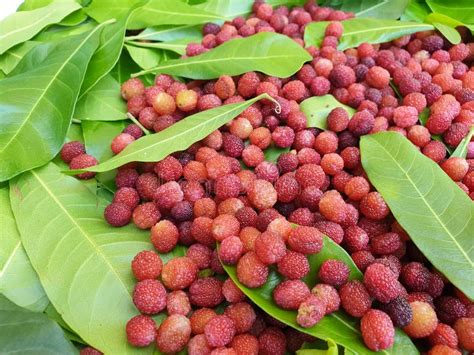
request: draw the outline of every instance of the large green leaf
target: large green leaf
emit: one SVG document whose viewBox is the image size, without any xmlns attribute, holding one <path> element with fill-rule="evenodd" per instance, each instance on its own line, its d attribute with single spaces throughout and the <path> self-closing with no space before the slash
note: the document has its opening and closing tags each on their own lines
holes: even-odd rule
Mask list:
<svg viewBox="0 0 474 355">
<path fill-rule="evenodd" d="M 458 0 L 454 1 L 436 0 L 426 0 L 428 6 L 435 12 L 440 13 L 455 19 L 462 22 L 469 24 L 474 24 L 474 3 L 470 0 Z"/>
<path fill-rule="evenodd" d="M 466 194 L 444 173 L 438 165 L 422 154 L 404 137 L 394 132 L 384 132 L 362 137 L 360 145 L 363 166 L 371 182 L 382 195 L 399 223 L 407 232 L 415 244 L 437 269 L 470 298 L 474 299 L 474 261 L 474 249 L 471 244 L 474 228 L 474 204 Z"/>
<path fill-rule="evenodd" d="M 47 26 L 56 23 L 60 21 L 69 14 L 80 8 L 80 5 L 76 2 L 72 0 L 64 0 L 64 1 L 48 5 L 48 6 L 29 11 L 17 12 L 7 17 L 0 22 L 0 55 L 8 49 L 19 43 L 26 41 L 34 36 Z"/>
<path fill-rule="evenodd" d="M 317 96 L 309 98 L 303 101 L 300 105 L 301 111 L 306 115 L 308 122 L 308 127 L 314 127 L 322 129 L 327 129 L 327 116 L 334 108 L 341 107 L 348 113 L 350 118 L 357 111 L 349 106 L 343 104 L 338 101 L 331 95 L 325 95 L 323 96 Z"/>
<path fill-rule="evenodd" d="M 202 38 L 201 26 L 197 25 L 183 25 L 181 26 L 169 25 L 160 26 L 147 28 L 138 34 L 136 35 L 126 37 L 126 40 L 137 40 L 160 41 L 166 42 L 169 41 L 173 41 L 186 38 L 188 39 L 192 39 L 195 41 L 200 42 Z"/>
<path fill-rule="evenodd" d="M 122 50 L 125 33 L 125 27 L 129 16 L 125 16 L 116 22 L 105 27 L 102 32 L 99 46 L 90 61 L 80 92 L 79 99 L 83 98 L 99 81 L 102 78 L 113 68 L 119 59 Z"/>
<path fill-rule="evenodd" d="M 311 60 L 311 56 L 300 46 L 289 37 L 274 33 L 267 32 L 244 38 L 231 40 L 210 51 L 197 56 L 181 59 L 167 61 L 152 69 L 136 74 L 141 75 L 149 72 L 170 74 L 193 79 L 212 79 L 224 74 L 231 75 L 238 75 L 250 71 L 259 71 L 269 75 L 281 77 L 289 77 L 298 71 L 306 61 Z"/>
<path fill-rule="evenodd" d="M 29 52 L 17 66 L 10 77 L 0 81 L 0 159 L 2 163 L 0 167 L 0 181 L 6 180 L 24 171 L 43 165 L 54 157 L 59 150 L 66 135 L 79 91 L 89 60 L 97 47 L 101 27 L 97 28 L 88 33 L 56 42 L 42 44 L 37 46 Z"/>
<path fill-rule="evenodd" d="M 96 166 L 86 169 L 90 171 L 101 172 L 110 170 L 121 166 L 129 162 L 139 161 L 148 162 L 159 161 L 174 152 L 185 150 L 194 143 L 204 138 L 212 132 L 231 120 L 237 116 L 252 104 L 263 98 L 272 99 L 266 94 L 262 94 L 252 99 L 238 103 L 225 105 L 189 116 L 158 133 L 145 136 L 135 141 L 129 145 L 121 152 L 110 159 Z M 73 170 L 66 172 L 72 174 L 77 173 L 81 170 Z"/>
<path fill-rule="evenodd" d="M 78 354 L 77 350 L 70 341 L 67 340 L 64 333 L 58 324 L 48 318 L 45 314 L 32 312 L 19 307 L 9 301 L 0 294 L 0 326 L 1 330 L 0 334 L 1 354 L 44 355 L 63 355 Z"/>
<path fill-rule="evenodd" d="M 338 49 L 343 50 L 349 48 L 356 47 L 364 42 L 373 43 L 380 43 L 387 42 L 405 35 L 427 30 L 432 30 L 433 26 L 429 24 L 423 24 L 411 22 L 365 18 L 356 18 L 342 21 L 344 32 L 339 42 Z M 329 22 L 325 21 L 321 22 L 315 22 L 310 24 L 306 27 L 304 36 L 306 45 L 309 46 L 314 45 L 319 47 L 324 37 L 324 31 Z"/>
<path fill-rule="evenodd" d="M 404 11 L 408 4 L 409 0 L 344 0 L 341 9 L 344 11 L 353 12 L 357 18 L 365 18 L 398 19 Z"/>
<path fill-rule="evenodd" d="M 191 6 L 184 2 L 173 0 L 150 0 L 150 1 L 133 13 L 127 28 L 132 29 L 141 29 L 152 26 L 165 25 L 185 25 L 202 24 L 208 22 L 214 22 L 222 19 L 222 17 L 194 6 Z"/>
<path fill-rule="evenodd" d="M 126 104 L 120 95 L 120 85 L 116 79 L 111 75 L 107 74 L 93 87 L 84 95 L 77 102 L 74 113 L 74 118 L 85 120 L 94 120 L 111 121 L 122 120 L 126 118 Z"/>
<path fill-rule="evenodd" d="M 4 53 L 0 57 L 0 69 L 8 75 L 16 66 L 24 56 L 28 52 L 37 45 L 39 44 L 39 42 L 33 41 L 26 41 L 11 48 Z"/>
<path fill-rule="evenodd" d="M 152 349 L 141 351 L 130 347 L 127 343 L 124 330 L 125 324 L 130 318 L 138 313 L 131 300 L 131 292 L 135 282 L 130 270 L 130 263 L 135 254 L 142 250 L 151 248 L 148 233 L 131 226 L 116 229 L 109 226 L 103 219 L 103 210 L 107 202 L 98 197 L 77 179 L 61 174 L 58 167 L 51 163 L 43 167 L 23 174 L 11 182 L 11 195 L 12 207 L 25 249 L 39 277 L 50 300 L 67 324 L 85 341 L 105 353 L 118 354 L 151 353 Z"/>
<path fill-rule="evenodd" d="M 338 311 L 329 315 L 324 317 L 316 326 L 309 328 L 302 328 L 296 322 L 296 318 L 297 312 L 283 309 L 278 307 L 274 302 L 272 296 L 273 289 L 282 281 L 282 276 L 272 269 L 269 275 L 268 281 L 261 287 L 252 289 L 247 287 L 240 283 L 237 277 L 235 266 L 224 265 L 224 269 L 236 284 L 253 302 L 267 313 L 278 320 L 300 331 L 305 333 L 327 341 L 333 341 L 354 352 L 360 354 L 376 354 L 365 347 L 363 343 L 357 319 L 350 317 L 342 311 Z M 317 277 L 317 273 L 322 262 L 328 259 L 338 259 L 343 261 L 348 265 L 351 270 L 350 279 L 361 279 L 362 274 L 357 268 L 350 257 L 343 248 L 339 246 L 328 237 L 324 237 L 324 246 L 320 253 L 312 255 L 308 259 L 310 263 L 311 270 L 305 281 L 311 289 L 318 282 Z M 418 354 L 417 350 L 407 335 L 397 329 L 395 343 L 392 348 L 379 352 L 385 354 Z"/>
<path fill-rule="evenodd" d="M 468 146 L 474 134 L 474 126 L 472 126 L 468 134 L 460 143 L 451 155 L 453 157 L 457 157 L 466 158 L 468 150 Z"/>
<path fill-rule="evenodd" d="M 8 188 L 8 184 L 0 187 L 0 218 L 2 226 L 1 229 L 0 268 L 0 293 L 21 307 L 27 308 L 33 311 L 43 311 L 49 302 L 41 285 L 39 279 L 30 262 L 21 243 L 20 237 L 10 205 Z"/>
<path fill-rule="evenodd" d="M 237 1 L 233 0 L 208 0 L 196 6 L 203 9 L 220 15 L 226 18 L 231 19 L 240 16 L 244 16 L 250 14 L 252 11 L 252 6 L 255 0 L 241 0 Z M 267 0 L 265 2 L 275 7 L 281 5 L 294 6 L 303 5 L 307 2 L 304 0 Z"/>
</svg>

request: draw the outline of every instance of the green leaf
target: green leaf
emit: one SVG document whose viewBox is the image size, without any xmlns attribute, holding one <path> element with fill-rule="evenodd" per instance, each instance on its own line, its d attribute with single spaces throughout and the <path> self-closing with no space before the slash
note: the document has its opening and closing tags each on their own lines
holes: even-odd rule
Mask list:
<svg viewBox="0 0 474 355">
<path fill-rule="evenodd" d="M 2 226 L 2 233 L 0 253 L 0 293 L 19 306 L 34 311 L 39 312 L 43 311 L 49 302 L 41 285 L 39 279 L 30 262 L 21 243 L 20 237 L 11 208 L 9 198 L 8 185 L 5 185 L 0 188 L 0 218 Z"/>
<path fill-rule="evenodd" d="M 333 340 L 329 339 L 327 341 L 328 345 L 328 349 L 327 350 L 313 349 L 301 349 L 297 351 L 296 350 L 296 355 L 338 355 L 338 346 Z"/>
<path fill-rule="evenodd" d="M 148 27 L 162 25 L 189 25 L 202 24 L 208 22 L 214 22 L 222 19 L 222 17 L 194 6 L 191 6 L 183 2 L 174 0 L 151 0 L 135 11 L 131 17 L 127 29 L 142 29 Z"/>
<path fill-rule="evenodd" d="M 33 41 L 26 41 L 11 48 L 4 53 L 0 57 L 0 69 L 4 71 L 7 74 L 9 74 L 29 51 L 37 45 L 39 44 L 39 42 Z"/>
<path fill-rule="evenodd" d="M 139 42 L 131 41 L 127 42 L 129 47 L 131 45 L 136 47 L 149 48 L 160 49 L 172 51 L 183 56 L 186 52 L 186 48 L 188 43 L 192 42 L 192 40 L 184 39 L 182 40 L 178 40 L 170 42 Z"/>
<path fill-rule="evenodd" d="M 0 327 L 2 330 L 0 333 L 0 339 L 1 349 L 3 354 L 38 354 L 63 355 L 78 354 L 77 350 L 65 336 L 61 328 L 44 314 L 32 312 L 19 307 L 9 301 L 0 294 Z"/>
<path fill-rule="evenodd" d="M 128 52 L 123 50 L 117 63 L 111 71 L 110 74 L 121 84 L 130 78 L 132 73 L 134 73 L 140 70 L 140 68 L 133 60 Z M 141 77 L 144 84 L 150 86 L 154 84 L 154 76 L 150 74 Z"/>
<path fill-rule="evenodd" d="M 156 66 L 163 61 L 163 51 L 150 48 L 137 47 L 130 45 L 124 45 L 134 62 L 138 64 L 140 68 L 144 69 L 148 69 L 152 68 Z"/>
<path fill-rule="evenodd" d="M 348 113 L 350 117 L 357 111 L 349 106 L 343 104 L 336 100 L 333 95 L 329 95 L 311 97 L 305 100 L 300 104 L 300 108 L 302 112 L 306 115 L 308 122 L 308 127 L 314 127 L 322 129 L 327 129 L 327 116 L 334 108 L 341 107 Z"/>
<path fill-rule="evenodd" d="M 59 313 L 54 307 L 51 303 L 50 303 L 44 312 L 48 317 L 50 319 L 54 321 L 60 325 L 64 332 L 66 337 L 70 340 L 78 343 L 85 344 L 85 342 L 76 334 L 74 332 L 64 321 Z"/>
<path fill-rule="evenodd" d="M 165 62 L 150 70 L 141 72 L 135 75 L 141 75 L 149 72 L 170 74 L 193 79 L 212 79 L 224 74 L 234 76 L 250 71 L 259 71 L 269 75 L 281 77 L 289 77 L 298 71 L 304 63 L 311 60 L 311 56 L 300 46 L 289 37 L 274 33 L 267 32 L 244 38 L 231 40 L 210 51 L 197 56 Z"/>
<path fill-rule="evenodd" d="M 0 22 L 0 55 L 8 49 L 31 38 L 41 31 L 45 27 L 60 21 L 69 14 L 80 8 L 80 5 L 76 2 L 72 0 L 66 0 L 61 2 L 48 5 L 48 6 L 34 10 L 28 11 L 17 12 L 7 17 Z"/>
<path fill-rule="evenodd" d="M 437 22 L 433 22 L 432 24 L 450 43 L 455 44 L 459 44 L 461 41 L 461 37 L 458 31 L 455 29 L 449 26 L 442 23 Z"/>
<path fill-rule="evenodd" d="M 82 8 L 72 13 L 63 19 L 59 24 L 62 26 L 76 26 L 85 21 L 88 17 L 84 10 Z"/>
<path fill-rule="evenodd" d="M 127 344 L 124 328 L 127 320 L 138 313 L 133 304 L 131 294 L 135 281 L 130 271 L 130 263 L 135 254 L 144 249 L 151 249 L 148 233 L 131 226 L 120 228 L 111 228 L 103 218 L 103 211 L 107 202 L 97 196 L 78 180 L 61 174 L 58 167 L 51 163 L 43 167 L 23 174 L 11 182 L 11 194 L 12 206 L 24 246 L 50 300 L 65 321 L 83 340 L 105 353 L 116 354 L 151 354 L 153 349 L 142 350 L 134 349 Z"/>
<path fill-rule="evenodd" d="M 104 28 L 101 34 L 99 46 L 90 61 L 80 92 L 79 99 L 83 98 L 99 81 L 102 78 L 113 68 L 119 59 L 122 50 L 125 33 L 125 28 L 128 18 L 126 15 L 122 19 Z"/>
<path fill-rule="evenodd" d="M 36 41 L 45 42 L 64 39 L 63 38 L 81 34 L 92 30 L 96 27 L 97 23 L 93 20 L 89 20 L 76 26 L 67 27 L 63 26 L 55 25 L 51 26 L 37 35 L 33 39 Z"/>
<path fill-rule="evenodd" d="M 410 0 L 408 5 L 403 13 L 400 18 L 403 21 L 412 21 L 416 22 L 423 23 L 425 18 L 431 11 L 424 0 Z"/>
<path fill-rule="evenodd" d="M 87 152 L 95 157 L 100 161 L 105 161 L 113 157 L 113 154 L 110 148 L 110 144 L 114 137 L 118 135 L 128 124 L 130 122 L 124 121 L 114 122 L 92 121 L 83 121 L 82 126 L 84 139 Z M 115 180 L 116 170 L 100 173 L 96 175 L 96 179 L 104 185 L 111 191 L 116 191 Z"/>
<path fill-rule="evenodd" d="M 451 18 L 445 15 L 437 13 L 431 13 L 425 18 L 425 22 L 430 23 L 450 42 L 453 44 L 459 44 L 461 41 L 461 37 L 459 33 L 455 28 L 459 26 L 463 26 L 465 25 L 461 22 Z"/>
<path fill-rule="evenodd" d="M 181 39 L 191 39 L 195 41 L 200 42 L 202 38 L 201 26 L 197 25 L 184 25 L 180 26 L 170 25 L 162 25 L 164 26 L 151 27 L 147 28 L 141 32 L 137 35 L 126 37 L 126 40 L 137 40 L 160 41 L 165 42 L 169 41 L 173 41 Z"/>
<path fill-rule="evenodd" d="M 433 12 L 440 13 L 450 17 L 456 19 L 461 22 L 469 24 L 474 24 L 474 3 L 470 0 L 458 0 L 454 1 L 436 0 L 426 0 L 426 2 Z"/>
<path fill-rule="evenodd" d="M 235 266 L 223 265 L 226 272 L 239 288 L 245 293 L 247 297 L 268 314 L 280 321 L 302 332 L 327 341 L 333 341 L 342 346 L 359 354 L 377 354 L 365 347 L 363 343 L 357 319 L 350 317 L 342 311 L 335 312 L 324 317 L 316 326 L 309 328 L 302 328 L 296 322 L 296 318 L 297 312 L 283 309 L 278 307 L 273 301 L 272 292 L 274 288 L 282 281 L 282 276 L 272 269 L 269 275 L 267 283 L 261 287 L 252 289 L 247 287 L 240 283 L 237 277 Z M 357 268 L 350 257 L 344 249 L 333 242 L 330 238 L 324 236 L 324 246 L 320 253 L 311 255 L 308 259 L 311 267 L 310 275 L 306 277 L 305 281 L 311 289 L 317 282 L 317 273 L 322 262 L 330 258 L 342 260 L 348 265 L 351 270 L 350 279 L 360 279 L 363 275 Z M 379 352 L 383 354 L 418 354 L 417 350 L 407 335 L 400 330 L 396 330 L 395 344 L 392 348 Z"/>
<path fill-rule="evenodd" d="M 399 37 L 421 31 L 432 30 L 433 25 L 391 20 L 387 20 L 364 18 L 356 18 L 342 21 L 344 32 L 340 40 L 338 47 L 339 50 L 356 47 L 364 42 L 373 43 L 381 43 L 390 41 Z M 321 22 L 313 22 L 306 27 L 304 36 L 305 42 L 307 46 L 320 46 L 323 38 L 325 29 L 329 22 L 325 21 Z"/>
<path fill-rule="evenodd" d="M 107 74 L 83 96 L 77 102 L 74 113 L 74 118 L 85 120 L 94 120 L 109 121 L 122 120 L 126 119 L 126 113 L 127 107 L 125 102 L 120 95 L 120 85 L 112 75 Z"/>
<path fill-rule="evenodd" d="M 79 36 L 39 45 L 26 54 L 9 77 L 0 81 L 0 159 L 2 163 L 0 167 L 0 181 L 4 181 L 22 172 L 42 165 L 51 160 L 59 150 L 63 142 L 69 126 L 71 117 L 83 78 L 89 61 L 97 47 L 101 28 L 100 25 L 90 32 Z"/>
<path fill-rule="evenodd" d="M 264 150 L 265 160 L 266 161 L 273 162 L 273 163 L 277 162 L 278 159 L 281 154 L 290 151 L 290 148 L 282 148 L 274 146 L 270 146 L 270 147 Z"/>
<path fill-rule="evenodd" d="M 405 10 L 408 4 L 409 0 L 344 0 L 341 9 L 343 11 L 353 12 L 357 18 L 369 18 L 392 19 L 398 19 Z"/>
<path fill-rule="evenodd" d="M 451 157 L 457 157 L 466 158 L 468 150 L 468 146 L 474 134 L 474 126 L 472 126 L 467 136 L 462 140 L 458 146 L 451 155 Z"/>
<path fill-rule="evenodd" d="M 239 16 L 244 16 L 250 14 L 252 11 L 252 6 L 255 0 L 241 0 L 237 1 L 231 0 L 210 0 L 196 6 L 208 11 L 218 14 L 228 19 L 232 19 Z M 295 6 L 300 6 L 305 4 L 307 2 L 304 0 L 267 0 L 265 2 L 275 7 L 283 5 L 286 5 L 290 7 Z"/>
<path fill-rule="evenodd" d="M 146 0 L 94 0 L 92 2 L 85 10 L 86 13 L 95 20 L 100 23 L 113 18 L 118 19 L 124 16 L 129 12 L 132 7 L 140 6 L 146 3 L 148 1 Z"/>
<path fill-rule="evenodd" d="M 474 299 L 474 281 L 473 266 L 474 248 L 472 248 L 472 232 L 474 228 L 474 204 L 466 194 L 445 174 L 437 164 L 419 152 L 406 138 L 395 132 L 384 132 L 362 137 L 360 145 L 363 166 L 371 182 L 382 195 L 397 220 L 410 236 L 411 239 L 437 270 L 444 274 L 451 282 L 471 299 Z"/>
<path fill-rule="evenodd" d="M 252 104 L 263 98 L 272 99 L 266 94 L 262 94 L 252 99 L 238 103 L 225 105 L 189 116 L 158 133 L 145 136 L 135 141 L 129 145 L 121 152 L 110 159 L 96 166 L 86 169 L 89 171 L 104 172 L 121 166 L 129 162 L 135 161 L 152 162 L 161 160 L 171 153 L 184 150 L 196 142 L 204 138 L 212 132 L 228 122 L 237 116 Z M 65 173 L 74 174 L 79 172 L 79 170 L 70 170 Z"/>
</svg>

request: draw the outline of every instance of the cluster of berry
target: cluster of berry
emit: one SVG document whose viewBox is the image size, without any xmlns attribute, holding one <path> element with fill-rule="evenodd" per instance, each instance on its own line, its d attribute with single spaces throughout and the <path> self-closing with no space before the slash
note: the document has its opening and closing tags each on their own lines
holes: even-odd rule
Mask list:
<svg viewBox="0 0 474 355">
<path fill-rule="evenodd" d="M 156 163 L 132 163 L 120 168 L 116 177 L 117 193 L 103 215 L 111 226 L 124 226 L 132 220 L 139 229 L 151 229 L 151 240 L 158 253 L 171 252 L 178 243 L 188 247 L 186 256 L 175 257 L 163 265 L 160 256 L 152 251 L 142 251 L 132 261 L 132 270 L 138 281 L 134 291 L 134 304 L 142 314 L 131 319 L 127 326 L 128 341 L 135 346 L 146 346 L 155 341 L 161 352 L 178 352 L 187 346 L 189 354 L 283 354 L 286 350 L 295 351 L 296 340 L 309 340 L 301 333 L 286 328 L 274 320 L 262 324 L 255 309 L 231 280 L 226 278 L 221 263 L 236 266 L 239 282 L 252 289 L 266 284 L 270 268 L 273 264 L 284 279 L 273 291 L 274 301 L 279 307 L 297 311 L 296 321 L 303 327 L 312 327 L 325 315 L 341 308 L 352 316 L 361 318 L 361 331 L 366 345 L 373 350 L 386 349 L 394 343 L 394 326 L 401 327 L 411 338 L 427 338 L 432 346 L 430 354 L 459 354 L 458 347 L 473 352 L 474 304 L 434 270 L 393 217 L 381 195 L 370 184 L 361 165 L 358 144 L 360 136 L 387 130 L 403 134 L 424 154 L 436 162 L 472 198 L 474 194 L 474 144 L 469 142 L 467 159 L 453 157 L 446 159 L 446 146 L 457 147 L 474 123 L 474 71 L 468 66 L 474 58 L 474 43 L 451 45 L 433 31 L 422 32 L 380 45 L 364 43 L 357 48 L 340 51 L 336 48 L 344 29 L 339 21 L 353 15 L 308 3 L 302 8 L 272 7 L 262 1 L 255 1 L 253 14 L 247 19 L 240 17 L 221 25 L 204 25 L 202 43 L 188 45 L 187 56 L 197 55 L 230 40 L 264 31 L 280 32 L 303 44 L 304 27 L 312 21 L 330 20 L 321 48 L 306 48 L 314 59 L 291 78 L 280 78 L 249 72 L 237 77 L 222 76 L 214 81 L 181 83 L 166 75 L 158 75 L 153 86 L 146 88 L 139 79 L 130 79 L 121 86 L 129 110 L 145 128 L 158 132 L 191 114 L 268 93 L 281 105 L 281 111 L 275 112 L 274 103 L 266 100 L 253 104 L 234 120 L 183 152 L 177 152 Z M 349 267 L 339 260 L 325 260 L 318 273 L 320 282 L 311 290 L 302 280 L 310 270 L 307 255 L 318 253 L 323 245 L 323 233 L 346 249 L 364 275 L 363 281 L 349 281 Z M 328 131 L 309 128 L 298 104 L 307 97 L 331 94 L 341 102 L 357 109 L 352 118 L 341 108 L 332 109 L 327 119 Z M 76 141 L 63 147 L 62 156 L 75 169 L 97 164 Z M 110 145 L 116 155 L 143 134 L 138 125 L 129 125 Z M 271 146 L 292 149 L 280 155 L 276 163 L 265 161 L 264 151 Z M 169 315 L 158 328 L 150 316 L 166 309 Z M 419 123 L 419 114 L 428 107 L 430 114 L 425 126 Z M 398 99 L 390 84 L 391 78 L 404 98 Z M 219 315 L 213 309 L 227 301 L 224 313 Z M 90 178 L 94 173 L 84 173 L 79 178 Z M 431 139 L 434 134 L 441 136 L 441 141 Z"/>
</svg>

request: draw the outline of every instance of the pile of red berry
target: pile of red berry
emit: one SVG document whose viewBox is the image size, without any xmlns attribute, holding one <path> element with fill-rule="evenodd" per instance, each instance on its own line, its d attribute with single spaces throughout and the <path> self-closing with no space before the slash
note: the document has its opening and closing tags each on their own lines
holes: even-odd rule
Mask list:
<svg viewBox="0 0 474 355">
<path fill-rule="evenodd" d="M 292 38 L 303 46 L 304 26 L 313 21 L 330 20 L 321 48 L 306 48 L 314 58 L 292 78 L 280 78 L 249 72 L 237 77 L 221 76 L 218 80 L 181 83 L 166 75 L 158 75 L 153 86 L 146 88 L 139 79 L 130 79 L 122 85 L 122 97 L 127 100 L 128 110 L 146 129 L 158 132 L 191 114 L 268 93 L 282 108 L 276 112 L 274 103 L 266 99 L 253 104 L 234 120 L 183 152 L 177 152 L 156 163 L 132 163 L 120 168 L 115 180 L 118 191 L 103 215 L 110 225 L 118 227 L 133 222 L 139 229 L 150 229 L 151 241 L 158 253 L 168 253 L 180 244 L 188 247 L 186 255 L 173 258 L 163 265 L 160 255 L 153 251 L 140 251 L 131 264 L 137 282 L 132 299 L 141 314 L 131 319 L 126 329 L 129 342 L 135 346 L 147 346 L 155 341 L 159 350 L 166 353 L 178 352 L 187 347 L 189 354 L 282 354 L 296 351 L 309 337 L 261 314 L 226 275 L 221 264 L 235 265 L 239 281 L 251 289 L 266 284 L 271 266 L 285 278 L 273 291 L 274 302 L 283 309 L 294 310 L 297 323 L 303 327 L 313 327 L 325 315 L 341 308 L 350 315 L 360 318 L 363 340 L 369 349 L 378 350 L 389 348 L 394 343 L 394 326 L 401 327 L 411 338 L 426 338 L 432 347 L 429 354 L 459 354 L 459 348 L 474 352 L 474 305 L 430 265 L 392 215 L 382 196 L 371 185 L 361 165 L 358 144 L 359 136 L 387 130 L 403 134 L 424 154 L 436 162 L 470 197 L 474 197 L 474 144 L 469 142 L 467 159 L 446 156 L 446 147 L 457 147 L 474 123 L 474 94 L 474 43 L 451 45 L 434 31 L 422 32 L 380 45 L 364 43 L 357 48 L 340 51 L 336 49 L 344 28 L 339 21 L 353 15 L 308 3 L 304 8 L 273 7 L 256 0 L 253 14 L 247 19 L 239 17 L 222 25 L 208 24 L 204 26 L 202 43 L 188 45 L 187 56 L 197 55 L 230 40 L 264 31 L 279 32 Z M 319 283 L 311 289 L 301 280 L 311 271 L 307 256 L 320 252 L 324 234 L 345 248 L 364 275 L 363 281 L 349 281 L 349 266 L 338 260 L 325 260 L 318 272 Z M 298 104 L 306 98 L 327 94 L 358 110 L 351 118 L 343 108 L 333 109 L 327 117 L 327 131 L 307 127 L 307 119 Z M 74 169 L 97 164 L 77 141 L 63 147 L 62 156 Z M 112 141 L 111 148 L 116 155 L 144 133 L 133 123 Z M 289 148 L 276 162 L 266 161 L 264 152 L 269 147 Z M 150 316 L 165 311 L 169 314 L 158 328 Z M 419 123 L 419 114 L 427 108 L 431 111 L 425 127 Z M 390 85 L 390 79 L 403 97 L 399 99 Z M 88 173 L 78 176 L 87 179 L 94 174 Z"/>
</svg>

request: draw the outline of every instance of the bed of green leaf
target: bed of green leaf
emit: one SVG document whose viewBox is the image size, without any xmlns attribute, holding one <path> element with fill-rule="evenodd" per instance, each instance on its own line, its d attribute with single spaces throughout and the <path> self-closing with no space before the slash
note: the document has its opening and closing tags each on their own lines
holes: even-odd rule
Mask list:
<svg viewBox="0 0 474 355">
<path fill-rule="evenodd" d="M 133 75 L 138 75 L 149 86 L 155 73 L 167 73 L 186 78 L 204 79 L 256 70 L 272 75 L 292 76 L 310 56 L 288 38 L 275 34 L 264 34 L 230 42 L 201 56 L 178 61 L 187 43 L 201 41 L 201 24 L 210 21 L 221 23 L 226 19 L 249 14 L 253 0 L 26 0 L 14 14 L 0 22 L 0 179 L 0 214 L 2 221 L 2 246 L 0 250 L 0 343 L 3 350 L 25 354 L 28 348 L 36 353 L 73 354 L 85 342 L 111 354 L 154 353 L 153 349 L 133 349 L 127 345 L 123 330 L 125 323 L 136 311 L 129 295 L 134 282 L 129 267 L 130 261 L 139 250 L 152 248 L 147 233 L 130 226 L 114 230 L 102 220 L 103 208 L 114 190 L 113 169 L 131 160 L 158 160 L 173 151 L 185 148 L 234 117 L 254 101 L 223 107 L 190 117 L 166 131 L 143 138 L 115 157 L 110 153 L 109 142 L 129 122 L 119 92 L 120 84 Z M 392 132 L 362 138 L 362 162 L 372 183 L 383 195 L 397 219 L 436 268 L 470 297 L 474 298 L 473 251 L 469 244 L 473 226 L 474 205 L 438 167 L 414 149 L 405 139 Z M 340 43 L 340 50 L 366 42 L 378 43 L 423 30 L 437 28 L 452 44 L 461 41 L 455 27 L 462 25 L 474 31 L 474 4 L 468 0 L 449 2 L 438 0 L 327 0 L 322 5 L 355 12 L 357 18 L 343 22 L 345 32 Z M 344 347 L 346 353 L 369 353 L 361 341 L 355 320 L 340 312 L 325 319 L 315 327 L 304 331 L 329 341 L 328 354 L 338 353 L 336 343 Z M 84 182 L 61 173 L 66 167 L 56 156 L 63 143 L 69 140 L 82 140 L 90 153 L 101 161 L 96 179 Z M 260 293 L 241 287 L 259 306 L 290 326 L 297 328 L 293 313 L 276 308 L 271 299 L 271 291 L 278 276 L 275 272 Z M 302 105 L 312 127 L 325 128 L 325 115 L 334 107 L 342 105 L 329 95 L 306 100 Z M 311 258 L 312 276 L 323 258 L 336 257 L 345 260 L 352 266 L 352 277 L 361 277 L 343 250 L 326 238 L 324 251 Z M 411 341 L 398 330 L 395 346 L 384 353 L 418 353 Z M 305 37 L 306 45 L 317 45 L 321 41 L 325 23 L 313 23 L 306 28 Z M 268 0 L 271 5 L 303 5 L 303 0 Z M 165 147 L 160 141 L 174 138 L 179 133 L 183 140 L 162 150 L 148 148 Z M 467 144 L 474 131 L 451 154 L 465 157 Z M 265 153 L 268 160 L 275 160 L 283 150 L 272 149 Z M 180 247 L 162 258 L 185 254 L 184 248 Z M 206 122 L 201 132 L 190 129 L 196 122 Z M 233 268 L 226 267 L 230 276 L 236 281 Z M 317 279 L 307 278 L 312 286 Z M 30 342 L 23 341 L 26 333 Z"/>
</svg>

